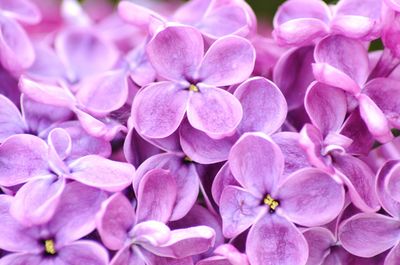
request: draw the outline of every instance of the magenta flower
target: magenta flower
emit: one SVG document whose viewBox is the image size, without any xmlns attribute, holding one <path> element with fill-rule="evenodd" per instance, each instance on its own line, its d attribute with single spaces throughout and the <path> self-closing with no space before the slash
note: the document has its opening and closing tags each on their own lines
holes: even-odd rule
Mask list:
<svg viewBox="0 0 400 265">
<path fill-rule="evenodd" d="M 177 129 L 186 113 L 189 121 L 192 126 L 206 133 L 213 138 L 219 138 L 233 133 L 242 118 L 242 107 L 235 97 L 219 87 L 239 83 L 248 78 L 254 68 L 255 52 L 250 42 L 240 37 L 234 36 L 224 37 L 213 43 L 205 55 L 202 34 L 194 28 L 185 26 L 169 26 L 154 36 L 147 46 L 147 51 L 149 59 L 158 74 L 168 80 L 151 84 L 145 87 L 136 95 L 132 107 L 132 116 L 135 127 L 138 132 L 149 138 L 163 138 L 170 135 Z"/>
<path fill-rule="evenodd" d="M 108 254 L 102 246 L 95 242 L 88 240 L 79 240 L 94 230 L 95 226 L 94 218 L 96 213 L 99 209 L 102 202 L 106 199 L 106 195 L 101 191 L 75 182 L 67 184 L 63 192 L 58 206 L 52 218 L 45 223 L 39 226 L 24 226 L 19 223 L 10 215 L 9 211 L 14 199 L 10 196 L 6 195 L 0 195 L 0 248 L 13 253 L 0 258 L 0 264 L 4 265 L 13 264 L 50 264 L 60 265 L 67 264 L 76 265 L 84 263 L 92 265 L 108 265 Z"/>
<path fill-rule="evenodd" d="M 231 150 L 228 162 L 233 175 L 240 186 L 228 186 L 223 190 L 220 202 L 220 210 L 223 221 L 223 229 L 224 235 L 230 238 L 236 236 L 251 226 L 246 243 L 246 250 L 250 263 L 256 265 L 271 262 L 275 264 L 306 264 L 308 253 L 308 246 L 300 231 L 293 223 L 305 226 L 313 226 L 325 224 L 333 220 L 340 212 L 344 203 L 344 190 L 342 186 L 337 184 L 330 176 L 321 171 L 310 168 L 299 170 L 283 178 L 284 158 L 278 146 L 267 137 L 260 133 L 253 133 L 243 135 Z M 259 245 L 272 246 L 263 248 Z"/>
<path fill-rule="evenodd" d="M 177 190 L 175 181 L 171 174 L 164 170 L 156 169 L 147 173 L 141 181 L 137 197 L 137 207 L 135 211 L 128 199 L 119 193 L 115 194 L 104 203 L 100 212 L 97 217 L 97 225 L 102 241 L 109 249 L 118 251 L 112 260 L 110 264 L 116 265 L 141 264 L 178 264 L 174 262 L 179 262 L 183 264 L 190 264 L 191 258 L 190 256 L 204 252 L 213 245 L 215 234 L 214 230 L 206 226 L 199 226 L 182 229 L 171 230 L 166 224 L 170 219 L 174 206 L 177 194 Z"/>
</svg>

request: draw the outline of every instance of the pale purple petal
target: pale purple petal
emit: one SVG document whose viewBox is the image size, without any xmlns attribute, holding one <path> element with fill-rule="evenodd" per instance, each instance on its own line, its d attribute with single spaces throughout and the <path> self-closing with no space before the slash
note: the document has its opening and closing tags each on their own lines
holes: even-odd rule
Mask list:
<svg viewBox="0 0 400 265">
<path fill-rule="evenodd" d="M 397 165 L 395 168 L 394 166 L 390 173 L 385 180 L 384 186 L 388 194 L 395 200 L 399 202 L 400 202 L 400 169 Z"/>
<path fill-rule="evenodd" d="M 243 117 L 238 129 L 240 133 L 256 131 L 263 132 L 267 134 L 271 134 L 279 129 L 285 121 L 287 112 L 287 103 L 282 93 L 274 83 L 262 77 L 255 77 L 250 79 L 249 79 L 243 83 L 235 90 L 234 94 L 239 100 L 243 109 Z"/>
<path fill-rule="evenodd" d="M 154 83 L 142 89 L 136 96 L 132 106 L 132 118 L 136 129 L 140 134 L 150 138 L 163 138 L 172 134 L 179 126 L 185 114 L 188 101 L 190 96 L 189 92 L 182 89 L 182 88 L 171 82 L 160 82 L 158 83 Z"/>
<path fill-rule="evenodd" d="M 23 265 L 32 264 L 45 265 L 43 264 L 42 263 L 43 259 L 40 255 L 29 253 L 14 253 L 16 254 L 11 254 L 7 255 L 0 259 L 0 265 Z"/>
<path fill-rule="evenodd" d="M 137 222 L 140 222 L 148 220 L 153 220 L 165 223 L 169 222 L 174 207 L 177 195 L 177 187 L 174 176 L 169 171 L 161 169 L 155 169 L 147 172 L 143 177 L 140 182 L 137 195 L 137 201 L 138 201 L 136 213 Z"/>
<path fill-rule="evenodd" d="M 335 219 L 339 214 L 344 206 L 345 198 L 345 192 L 343 186 L 336 183 L 332 177 L 322 171 L 311 168 L 307 168 L 295 172 L 284 181 L 277 192 L 280 203 L 277 209 L 278 214 L 283 214 L 289 220 L 300 225 L 307 226 L 317 226 L 325 224 Z"/>
<path fill-rule="evenodd" d="M 15 134 L 19 134 L 23 133 L 26 126 L 25 121 L 23 120 L 20 112 L 13 102 L 6 97 L 0 94 L 0 125 L 1 123 L 0 130 L 0 142 L 3 142 L 6 138 Z"/>
<path fill-rule="evenodd" d="M 221 168 L 215 176 L 212 186 L 211 190 L 212 194 L 212 196 L 217 205 L 219 205 L 221 196 L 224 189 L 226 187 L 229 185 L 234 186 L 240 186 L 240 185 L 234 177 L 231 172 L 228 161 Z"/>
<path fill-rule="evenodd" d="M 199 70 L 199 78 L 201 83 L 214 86 L 226 86 L 236 84 L 244 81 L 249 77 L 253 70 L 255 62 L 255 49 L 249 41 L 243 38 L 236 36 L 227 36 L 219 39 L 213 43 L 205 55 Z"/>
<path fill-rule="evenodd" d="M 395 247 L 391 249 L 391 250 L 387 255 L 384 262 L 385 265 L 394 265 L 398 264 L 398 263 L 400 259 L 400 244 L 398 243 Z"/>
<path fill-rule="evenodd" d="M 81 265 L 83 261 L 84 265 L 107 265 L 109 261 L 108 253 L 101 245 L 95 242 L 87 240 L 82 240 L 63 246 L 59 251 L 56 259 L 55 264 L 59 264 L 59 261 L 61 261 L 65 264 L 72 265 Z"/>
<path fill-rule="evenodd" d="M 246 250 L 249 260 L 252 265 L 264 265 L 270 263 L 270 264 L 291 265 L 295 264 L 300 265 L 305 265 L 308 257 L 308 246 L 306 240 L 298 229 L 290 222 L 276 214 L 268 214 L 262 218 L 251 228 L 246 241 Z"/>
<path fill-rule="evenodd" d="M 188 120 L 193 127 L 208 134 L 210 137 L 218 139 L 232 134 L 241 121 L 243 113 L 242 107 L 238 99 L 228 92 L 222 89 L 215 87 L 201 85 L 199 88 L 200 92 L 193 92 L 190 98 L 187 111 Z"/>
<path fill-rule="evenodd" d="M 361 257 L 372 257 L 383 252 L 392 247 L 398 242 L 400 233 L 400 222 L 397 220 L 383 215 L 377 214 L 360 213 L 348 219 L 341 224 L 338 236 L 344 248 L 351 253 Z"/>
<path fill-rule="evenodd" d="M 96 218 L 96 226 L 102 241 L 104 245 L 108 248 L 112 250 L 118 250 L 123 247 L 125 242 L 128 237 L 128 232 L 131 228 L 134 222 L 135 213 L 133 208 L 131 204 L 127 198 L 120 193 L 116 193 L 108 199 L 104 201 L 99 212 L 97 213 Z"/>
<path fill-rule="evenodd" d="M 37 23 L 41 20 L 41 16 L 40 11 L 36 5 L 31 2 L 27 0 L 1 0 L 0 3 L 0 8 L 4 15 L 29 24 L 35 24 Z"/>
<path fill-rule="evenodd" d="M 169 80 L 174 80 L 178 81 L 191 76 L 200 64 L 204 53 L 204 46 L 201 33 L 195 28 L 187 26 L 170 26 L 159 32 L 147 45 L 147 50 L 148 58 L 159 75 Z"/>
<path fill-rule="evenodd" d="M 304 236 L 307 241 L 309 248 L 309 256 L 307 261 L 307 265 L 325 264 L 324 261 L 326 257 L 330 254 L 331 250 L 330 251 L 331 246 L 336 245 L 336 240 L 333 235 L 328 229 L 321 227 L 317 227 L 313 228 L 310 228 L 302 232 Z"/>
<path fill-rule="evenodd" d="M 122 190 L 131 184 L 135 170 L 135 169 L 131 164 L 109 160 L 103 157 L 96 155 L 89 155 L 73 161 L 69 166 L 70 166 L 71 173 L 69 177 L 89 186 L 96 187 L 104 190 L 113 192 Z"/>
<path fill-rule="evenodd" d="M 247 133 L 239 139 L 237 143 L 232 148 L 229 157 L 229 163 L 231 171 L 236 180 L 247 190 L 256 196 L 261 198 L 267 194 L 273 192 L 283 172 L 284 166 L 284 158 L 279 146 L 274 143 L 269 137 L 260 133 Z"/>
<path fill-rule="evenodd" d="M 62 160 L 66 159 L 70 155 L 72 148 L 72 140 L 70 136 L 66 130 L 60 128 L 56 128 L 51 131 L 48 136 L 48 142 L 49 148 L 51 148 L 56 153 L 58 157 Z"/>
<path fill-rule="evenodd" d="M 254 224 L 257 218 L 262 212 L 262 207 L 260 206 L 262 202 L 262 198 L 258 198 L 252 195 L 252 194 L 241 188 L 232 186 L 227 186 L 223 191 L 219 202 L 220 206 L 220 214 L 222 218 L 223 224 L 223 233 L 225 237 L 230 238 L 236 237 L 238 235 Z"/>
<path fill-rule="evenodd" d="M 396 218 L 400 218 L 400 202 L 393 199 L 393 197 L 389 195 L 385 186 L 387 179 L 391 177 L 393 173 L 399 171 L 399 163 L 395 160 L 389 160 L 380 168 L 377 174 L 377 177 L 375 185 L 376 192 L 380 203 L 385 210 L 391 215 Z"/>
<path fill-rule="evenodd" d="M 129 233 L 129 235 L 132 239 L 132 242 L 139 245 L 147 245 L 149 244 L 156 247 L 168 242 L 171 236 L 171 231 L 169 227 L 163 223 L 158 221 L 150 220 L 136 224 L 133 228 Z"/>
</svg>

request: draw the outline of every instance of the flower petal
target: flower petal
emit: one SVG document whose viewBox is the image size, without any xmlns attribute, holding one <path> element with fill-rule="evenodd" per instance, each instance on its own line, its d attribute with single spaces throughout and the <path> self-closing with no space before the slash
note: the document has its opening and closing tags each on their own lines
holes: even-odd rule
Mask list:
<svg viewBox="0 0 400 265">
<path fill-rule="evenodd" d="M 400 164 L 395 160 L 390 160 L 385 162 L 383 166 L 378 170 L 377 177 L 375 185 L 376 192 L 381 205 L 385 211 L 386 211 L 392 216 L 396 218 L 400 218 L 400 201 L 394 200 L 392 196 L 387 192 L 387 188 L 386 184 L 388 179 L 392 178 L 392 175 L 398 172 Z"/>
<path fill-rule="evenodd" d="M 212 196 L 217 205 L 219 205 L 223 190 L 229 185 L 236 186 L 240 186 L 240 185 L 237 181 L 232 174 L 230 170 L 229 164 L 227 161 L 220 169 L 216 175 L 213 182 L 211 193 L 212 191 Z"/>
<path fill-rule="evenodd" d="M 72 140 L 70 136 L 67 131 L 61 128 L 56 128 L 52 130 L 51 130 L 48 136 L 48 140 L 49 148 L 51 148 L 59 158 L 59 159 L 63 160 L 67 158 L 71 152 L 72 148 Z"/>
<path fill-rule="evenodd" d="M 338 236 L 344 248 L 352 254 L 362 257 L 372 257 L 383 252 L 392 247 L 398 242 L 400 231 L 400 222 L 397 220 L 383 215 L 377 214 L 360 213 L 344 221 L 339 228 Z"/>
<path fill-rule="evenodd" d="M 278 213 L 284 215 L 289 220 L 300 225 L 307 226 L 317 226 L 326 224 L 338 216 L 344 206 L 345 198 L 345 192 L 343 186 L 336 183 L 332 177 L 320 170 L 312 168 L 307 168 L 295 172 L 282 183 L 277 193 L 280 204 L 277 209 Z"/>
<path fill-rule="evenodd" d="M 172 82 L 161 82 L 157 83 L 154 83 L 142 89 L 135 97 L 132 107 L 132 117 L 135 128 L 140 134 L 150 138 L 163 138 L 172 134 L 179 126 L 185 114 L 188 101 L 190 96 L 189 92 L 184 90 Z"/>
<path fill-rule="evenodd" d="M 226 86 L 236 84 L 242 82 L 248 78 L 254 69 L 255 59 L 255 49 L 249 41 L 241 37 L 235 36 L 227 36 L 219 39 L 213 43 L 205 55 L 199 70 L 199 77 L 201 82 L 208 85 L 217 86 Z"/>
<path fill-rule="evenodd" d="M 148 220 L 153 220 L 167 223 L 173 211 L 177 195 L 177 188 L 174 176 L 169 171 L 161 169 L 155 169 L 147 172 L 140 181 L 137 197 L 138 204 L 136 212 L 137 222 L 140 222 Z"/>
<path fill-rule="evenodd" d="M 400 244 L 398 243 L 395 247 L 391 249 L 391 250 L 387 255 L 384 262 L 385 265 L 396 265 L 400 259 Z"/>
<path fill-rule="evenodd" d="M 28 253 L 16 253 L 14 254 L 10 254 L 5 256 L 0 259 L 0 265 L 17 265 L 34 264 L 38 264 L 42 265 L 43 258 L 40 256 L 36 254 Z"/>
<path fill-rule="evenodd" d="M 83 261 L 87 265 L 107 265 L 109 261 L 108 254 L 106 250 L 99 244 L 95 242 L 87 240 L 81 240 L 76 242 L 66 245 L 58 251 L 57 260 L 60 260 L 66 264 L 73 265 L 81 265 Z M 55 261 L 55 265 L 59 262 Z"/>
<path fill-rule="evenodd" d="M 0 143 L 4 141 L 6 138 L 15 134 L 19 134 L 23 133 L 26 126 L 20 112 L 13 102 L 6 97 L 0 94 L 0 125 L 1 123 L 0 132 Z"/>
<path fill-rule="evenodd" d="M 171 235 L 171 231 L 169 227 L 163 223 L 158 221 L 150 220 L 148 221 L 144 221 L 135 225 L 131 231 L 129 232 L 132 242 L 139 245 L 145 245 L 149 244 L 156 247 L 165 243 L 170 239 Z"/>
<path fill-rule="evenodd" d="M 219 202 L 220 206 L 220 214 L 222 218 L 223 226 L 223 233 L 225 237 L 230 238 L 235 237 L 244 231 L 252 225 L 256 220 L 262 211 L 262 207 L 260 207 L 261 201 L 262 199 L 255 197 L 251 194 L 245 190 L 241 188 L 232 186 L 227 186 L 223 191 Z"/>
<path fill-rule="evenodd" d="M 40 10 L 36 7 L 36 5 L 29 1 L 25 0 L 1 0 L 0 3 L 0 8 L 4 14 L 5 15 L 9 17 L 13 18 L 19 21 L 24 22 L 28 24 L 35 24 L 39 22 L 40 22 L 41 18 Z"/>
<path fill-rule="evenodd" d="M 307 241 L 309 248 L 309 255 L 307 263 L 309 265 L 323 264 L 324 260 L 331 252 L 330 248 L 337 242 L 333 235 L 328 229 L 321 227 L 316 227 L 314 228 L 310 228 L 302 232 L 304 236 Z"/>
<path fill-rule="evenodd" d="M 127 198 L 120 193 L 116 193 L 110 197 L 110 198 L 103 202 L 100 210 L 96 216 L 96 226 L 102 241 L 104 245 L 108 248 L 112 250 L 118 250 L 122 248 L 128 236 L 128 232 L 132 227 L 134 222 L 135 212 L 131 204 Z"/>
<path fill-rule="evenodd" d="M 252 265 L 276 264 L 285 265 L 291 265 L 295 264 L 300 265 L 305 265 L 308 257 L 308 247 L 307 242 L 299 230 L 290 222 L 276 214 L 267 214 L 262 218 L 251 228 L 246 241 L 246 250 L 249 260 Z"/>
<path fill-rule="evenodd" d="M 287 104 L 284 96 L 275 84 L 268 80 L 262 77 L 255 77 L 249 79 L 243 83 L 235 90 L 234 94 L 239 100 L 243 109 L 243 117 L 238 129 L 239 133 L 258 131 L 263 132 L 267 134 L 271 134 L 279 129 L 285 121 L 287 112 Z"/>
<path fill-rule="evenodd" d="M 122 190 L 131 184 L 135 169 L 131 164 L 109 160 L 103 157 L 96 155 L 89 155 L 73 161 L 69 166 L 70 166 L 71 173 L 69 177 L 87 185 L 90 186 L 113 192 Z"/>
<path fill-rule="evenodd" d="M 170 26 L 159 32 L 155 36 L 147 45 L 147 53 L 150 61 L 158 74 L 168 80 L 173 80 L 178 81 L 182 80 L 186 77 L 191 77 L 199 65 L 204 53 L 204 47 L 201 33 L 193 27 L 183 26 Z"/>
<path fill-rule="evenodd" d="M 212 138 L 218 139 L 232 134 L 241 121 L 243 113 L 242 107 L 238 99 L 228 92 L 222 89 L 214 87 L 210 87 L 202 85 L 199 92 L 194 92 L 190 98 L 187 111 L 188 120 L 193 127 L 208 134 Z"/>
<path fill-rule="evenodd" d="M 32 135 L 20 134 L 22 135 L 15 135 L 8 138 L 0 147 L 0 185 L 7 186 L 13 186 L 25 182 L 32 177 L 48 175 L 49 174 L 48 167 L 48 152 L 46 143 L 41 139 Z"/>
<path fill-rule="evenodd" d="M 260 133 L 247 133 L 242 136 L 232 148 L 229 157 L 229 163 L 231 171 L 236 180 L 248 191 L 257 197 L 262 198 L 268 193 L 273 192 L 283 172 L 284 164 L 284 157 L 279 147 L 268 137 Z"/>
</svg>

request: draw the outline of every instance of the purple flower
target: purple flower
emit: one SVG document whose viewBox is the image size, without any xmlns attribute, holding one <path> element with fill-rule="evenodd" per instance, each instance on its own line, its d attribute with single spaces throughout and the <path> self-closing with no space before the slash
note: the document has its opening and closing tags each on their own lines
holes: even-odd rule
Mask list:
<svg viewBox="0 0 400 265">
<path fill-rule="evenodd" d="M 52 218 L 47 222 L 39 226 L 25 226 L 20 224 L 10 215 L 9 211 L 14 199 L 10 196 L 6 195 L 0 195 L 0 248 L 13 253 L 0 258 L 0 264 L 50 264 L 58 265 L 67 264 L 76 265 L 84 263 L 90 265 L 108 265 L 108 254 L 102 246 L 95 242 L 88 240 L 79 240 L 94 230 L 95 226 L 94 218 L 96 213 L 99 209 L 102 201 L 104 201 L 106 197 L 102 191 L 74 182 L 67 184 L 63 192 L 58 206 Z"/>
<path fill-rule="evenodd" d="M 102 205 L 102 209 L 97 217 L 97 227 L 103 242 L 109 249 L 118 251 L 112 260 L 110 264 L 114 265 L 143 264 L 176 264 L 173 262 L 180 262 L 183 264 L 190 264 L 191 258 L 190 256 L 204 252 L 213 245 L 215 234 L 214 230 L 206 226 L 199 226 L 182 229 L 171 230 L 165 223 L 169 221 L 174 207 L 177 194 L 177 189 L 175 180 L 169 172 L 161 169 L 156 169 L 147 173 L 141 181 L 137 195 L 137 207 L 135 211 L 128 199 L 118 192 L 112 196 Z"/>
<path fill-rule="evenodd" d="M 194 28 L 186 26 L 170 26 L 156 34 L 146 47 L 149 59 L 158 74 L 168 80 L 151 84 L 145 87 L 136 95 L 132 107 L 132 117 L 136 130 L 141 134 L 150 138 L 163 138 L 170 135 L 177 129 L 186 113 L 189 121 L 192 126 L 206 133 L 212 138 L 219 138 L 233 133 L 242 118 L 242 107 L 235 97 L 219 87 L 239 83 L 248 78 L 254 68 L 255 51 L 250 42 L 240 37 L 234 36 L 224 37 L 213 43 L 205 55 L 202 34 Z"/>
<path fill-rule="evenodd" d="M 263 264 L 270 262 L 274 264 L 305 264 L 308 256 L 308 246 L 303 236 L 293 223 L 305 226 L 314 226 L 328 223 L 338 215 L 344 205 L 344 190 L 342 186 L 337 184 L 330 176 L 321 171 L 310 168 L 301 169 L 288 176 L 282 177 L 284 166 L 284 158 L 279 147 L 266 136 L 260 133 L 248 133 L 241 137 L 231 150 L 228 161 L 230 169 L 239 186 L 228 186 L 224 188 L 220 201 L 220 210 L 223 221 L 223 229 L 224 235 L 230 238 L 236 236 L 251 226 L 246 243 L 246 250 L 250 263 L 254 265 Z M 267 247 L 260 248 L 259 245 Z"/>
</svg>

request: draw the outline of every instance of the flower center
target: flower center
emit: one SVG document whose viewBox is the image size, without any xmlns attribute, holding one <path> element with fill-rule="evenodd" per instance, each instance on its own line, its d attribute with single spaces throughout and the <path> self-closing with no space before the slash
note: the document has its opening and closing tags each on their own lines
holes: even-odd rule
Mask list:
<svg viewBox="0 0 400 265">
<path fill-rule="evenodd" d="M 276 200 L 272 198 L 270 194 L 267 194 L 263 200 L 264 204 L 269 206 L 272 211 L 275 211 L 276 209 L 279 205 L 279 201 Z"/>
<path fill-rule="evenodd" d="M 49 255 L 55 255 L 56 253 L 55 244 L 53 240 L 51 239 L 47 239 L 49 240 L 45 240 L 44 243 L 45 249 L 45 253 Z"/>
<path fill-rule="evenodd" d="M 188 91 L 199 92 L 199 89 L 196 85 L 192 84 L 191 84 L 188 89 L 190 90 Z"/>
<path fill-rule="evenodd" d="M 183 162 L 187 164 L 194 162 L 193 161 L 190 157 L 186 156 L 183 158 Z"/>
</svg>

